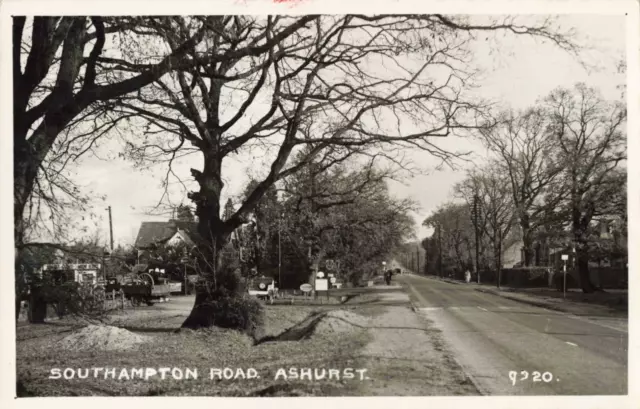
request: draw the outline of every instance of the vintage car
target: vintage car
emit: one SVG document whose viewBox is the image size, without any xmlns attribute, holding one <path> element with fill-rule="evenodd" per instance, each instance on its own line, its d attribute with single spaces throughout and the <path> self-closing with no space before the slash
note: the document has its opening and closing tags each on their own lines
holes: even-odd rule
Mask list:
<svg viewBox="0 0 640 409">
<path fill-rule="evenodd" d="M 278 296 L 278 290 L 275 285 L 275 282 L 273 278 L 263 276 L 263 277 L 256 278 L 250 281 L 248 288 L 249 294 L 257 297 L 261 299 L 267 300 L 271 302 Z"/>
<path fill-rule="evenodd" d="M 158 278 L 154 279 L 149 273 L 142 273 L 137 276 L 133 277 L 121 284 L 121 289 L 123 292 L 125 297 L 130 300 L 133 306 L 136 306 L 144 303 L 151 306 L 156 302 L 168 301 L 171 291 L 171 286 L 166 279 Z"/>
</svg>

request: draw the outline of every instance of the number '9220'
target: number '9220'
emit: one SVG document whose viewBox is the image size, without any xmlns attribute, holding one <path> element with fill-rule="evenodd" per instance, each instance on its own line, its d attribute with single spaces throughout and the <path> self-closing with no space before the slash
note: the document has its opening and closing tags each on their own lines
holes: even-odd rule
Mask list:
<svg viewBox="0 0 640 409">
<path fill-rule="evenodd" d="M 529 381 L 530 382 L 540 382 L 549 383 L 553 381 L 554 377 L 552 373 L 548 372 L 543 372 L 535 371 L 531 372 L 525 371 L 509 371 L 509 378 L 514 386 L 519 382 Z M 556 381 L 560 381 L 557 378 Z"/>
</svg>

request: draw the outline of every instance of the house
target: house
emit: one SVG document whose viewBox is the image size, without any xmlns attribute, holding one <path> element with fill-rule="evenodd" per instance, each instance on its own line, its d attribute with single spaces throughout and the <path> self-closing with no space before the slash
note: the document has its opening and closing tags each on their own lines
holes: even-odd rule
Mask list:
<svg viewBox="0 0 640 409">
<path fill-rule="evenodd" d="M 591 251 L 589 265 L 593 267 L 603 266 L 624 265 L 626 258 L 619 250 L 605 250 L 609 247 L 626 248 L 626 239 L 621 232 L 624 228 L 624 220 L 618 215 L 604 215 L 593 219 L 591 225 L 595 234 L 602 242 L 594 244 L 597 248 L 602 247 L 602 252 Z M 566 245 L 556 243 L 556 247 L 538 240 L 533 243 L 533 252 L 531 262 L 531 266 L 541 266 L 562 265 L 560 261 L 562 254 L 568 254 L 572 266 L 575 251 L 570 243 L 570 233 L 567 227 L 567 234 Z M 524 251 L 522 238 L 515 236 L 513 241 L 504 247 L 503 260 L 503 268 L 510 268 L 522 265 L 524 261 Z"/>
<path fill-rule="evenodd" d="M 137 250 L 149 250 L 161 246 L 176 246 L 183 243 L 190 247 L 194 246 L 199 237 L 197 231 L 197 222 L 174 220 L 173 219 L 166 222 L 142 222 L 134 246 Z"/>
</svg>

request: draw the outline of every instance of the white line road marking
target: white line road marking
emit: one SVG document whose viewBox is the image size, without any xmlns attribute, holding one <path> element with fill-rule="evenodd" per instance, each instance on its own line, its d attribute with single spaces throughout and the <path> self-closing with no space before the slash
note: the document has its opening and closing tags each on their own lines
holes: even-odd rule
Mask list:
<svg viewBox="0 0 640 409">
<path fill-rule="evenodd" d="M 582 317 L 571 314 L 564 314 L 566 317 L 586 322 L 613 330 L 624 333 L 628 333 L 628 330 L 621 328 L 605 324 L 605 323 L 583 318 Z"/>
<path fill-rule="evenodd" d="M 506 310 L 511 308 L 512 307 L 503 306 L 499 306 L 500 309 Z"/>
<path fill-rule="evenodd" d="M 570 345 L 573 346 L 579 346 L 576 344 L 571 342 L 565 341 L 565 343 Z"/>
<path fill-rule="evenodd" d="M 478 306 L 479 309 L 484 311 L 487 312 L 488 312 L 488 310 L 482 307 Z"/>
<path fill-rule="evenodd" d="M 419 309 L 421 310 L 419 311 L 431 311 L 442 310 L 442 307 L 424 307 Z"/>
</svg>

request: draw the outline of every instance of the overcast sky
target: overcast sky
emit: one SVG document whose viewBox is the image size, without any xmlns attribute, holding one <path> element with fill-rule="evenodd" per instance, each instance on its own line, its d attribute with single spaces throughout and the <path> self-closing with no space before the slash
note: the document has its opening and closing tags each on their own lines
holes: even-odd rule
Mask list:
<svg viewBox="0 0 640 409">
<path fill-rule="evenodd" d="M 481 88 L 482 96 L 498 100 L 505 105 L 518 109 L 527 107 L 559 86 L 570 86 L 579 81 L 600 89 L 606 98 L 619 98 L 620 91 L 615 88 L 624 81 L 622 75 L 617 74 L 616 65 L 624 56 L 625 17 L 593 16 L 565 16 L 561 18 L 563 25 L 575 27 L 583 38 L 589 37 L 589 42 L 595 49 L 584 55 L 584 59 L 595 67 L 586 70 L 575 58 L 552 46 L 538 43 L 529 38 L 509 36 L 499 42 L 500 52 L 489 56 L 489 46 L 479 41 L 474 47 L 477 63 L 486 71 Z M 115 244 L 132 245 L 141 221 L 164 220 L 168 217 L 145 215 L 147 210 L 156 204 L 162 195 L 161 180 L 166 170 L 160 167 L 147 171 L 134 170 L 130 163 L 116 157 L 106 144 L 99 154 L 104 159 L 86 158 L 77 169 L 77 180 L 87 191 L 91 191 L 98 196 L 106 196 L 106 202 L 96 201 L 94 208 L 100 233 L 108 242 L 108 217 L 105 209 L 108 204 L 112 207 Z M 410 152 L 412 159 L 423 166 L 426 172 L 402 183 L 391 182 L 391 191 L 395 196 L 414 198 L 422 208 L 415 216 L 419 236 L 423 237 L 428 232 L 418 225 L 440 204 L 448 200 L 454 183 L 463 178 L 465 163 L 459 163 L 460 169 L 454 170 L 426 171 L 439 163 L 428 154 L 423 152 Z M 228 160 L 224 163 L 226 178 L 225 197 L 237 195 L 246 182 L 248 174 L 252 174 L 257 158 L 242 161 Z M 442 145 L 454 149 L 474 150 L 474 161 L 482 161 L 486 153 L 477 141 L 451 138 Z M 182 166 L 183 176 L 188 177 L 188 166 Z M 174 196 L 176 202 L 188 199 Z"/>
</svg>

